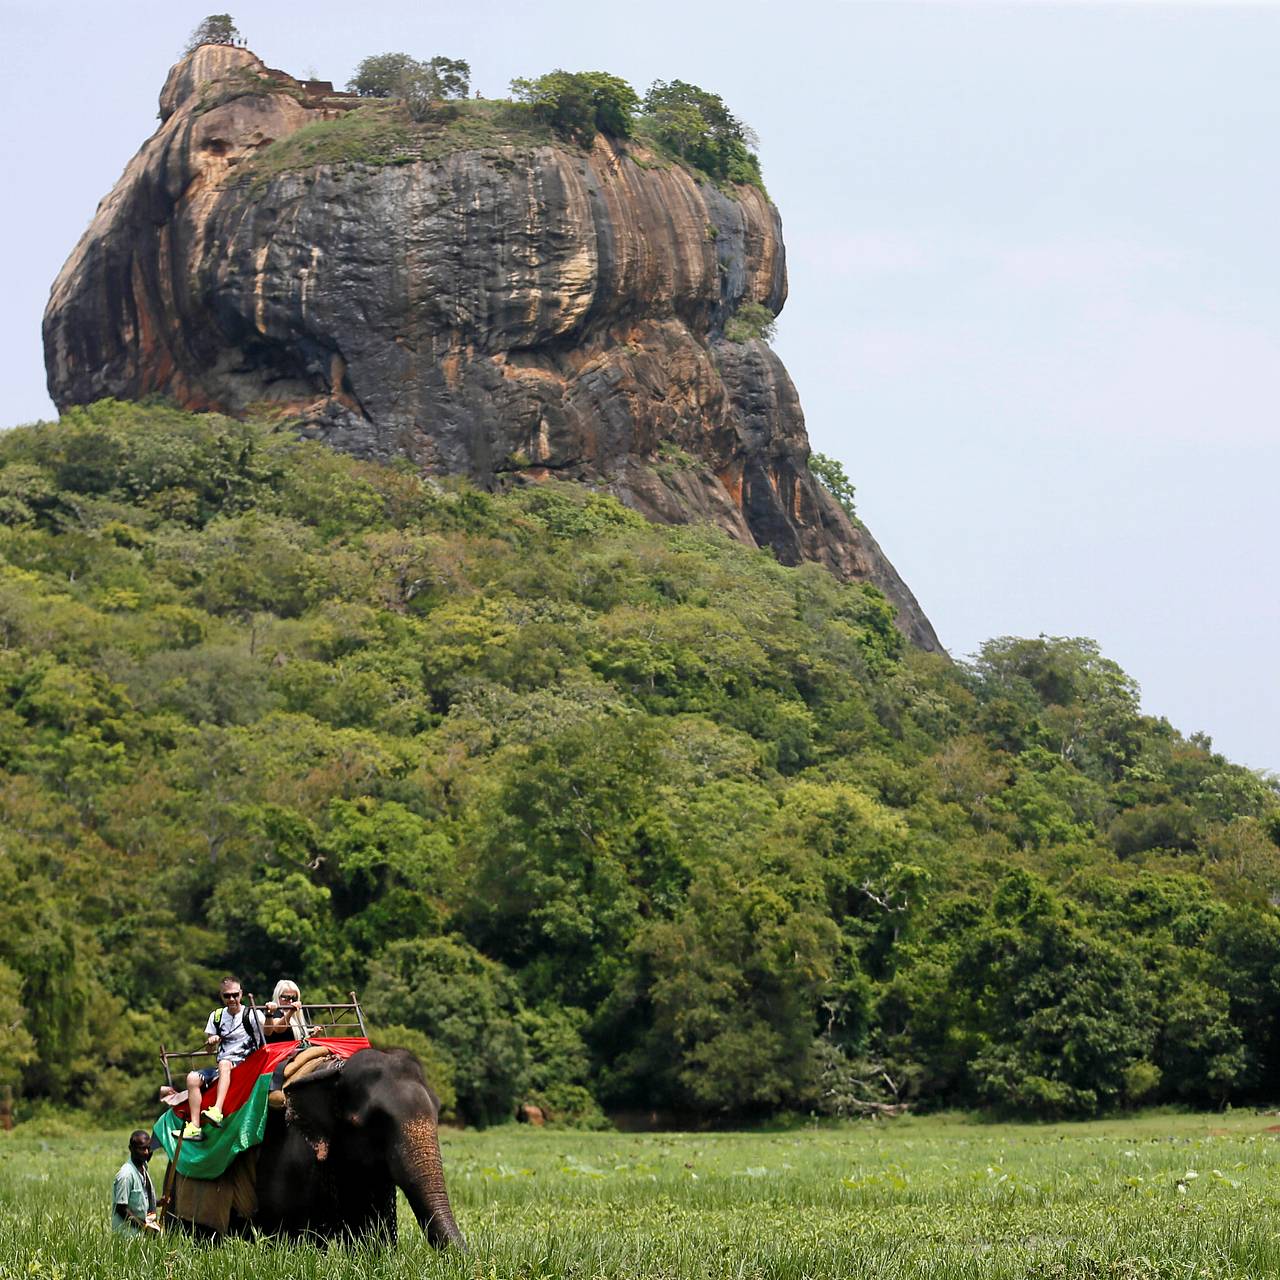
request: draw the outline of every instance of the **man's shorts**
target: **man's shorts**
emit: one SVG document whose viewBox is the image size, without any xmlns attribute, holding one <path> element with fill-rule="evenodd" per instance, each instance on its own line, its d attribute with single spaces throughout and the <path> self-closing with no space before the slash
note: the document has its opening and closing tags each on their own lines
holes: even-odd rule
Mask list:
<svg viewBox="0 0 1280 1280">
<path fill-rule="evenodd" d="M 200 1087 L 202 1092 L 209 1089 L 217 1082 L 219 1074 L 219 1068 L 216 1065 L 199 1069 L 198 1073 L 200 1080 Z"/>
</svg>

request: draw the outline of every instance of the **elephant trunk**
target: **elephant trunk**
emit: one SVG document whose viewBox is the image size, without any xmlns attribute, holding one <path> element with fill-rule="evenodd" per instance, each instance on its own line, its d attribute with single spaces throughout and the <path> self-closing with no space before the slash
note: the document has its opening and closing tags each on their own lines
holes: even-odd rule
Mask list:
<svg viewBox="0 0 1280 1280">
<path fill-rule="evenodd" d="M 418 1221 L 432 1245 L 438 1248 L 451 1245 L 465 1250 L 465 1241 L 454 1219 L 445 1186 L 435 1118 L 428 1114 L 423 1114 L 402 1124 L 396 1148 L 393 1170 L 397 1184 L 403 1190 Z"/>
</svg>

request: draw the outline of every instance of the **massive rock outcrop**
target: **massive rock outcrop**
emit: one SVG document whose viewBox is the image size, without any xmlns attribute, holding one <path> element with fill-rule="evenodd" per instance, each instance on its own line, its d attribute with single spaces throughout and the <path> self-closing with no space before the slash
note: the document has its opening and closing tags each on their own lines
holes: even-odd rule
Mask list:
<svg viewBox="0 0 1280 1280">
<path fill-rule="evenodd" d="M 781 310 L 787 289 L 778 211 L 754 185 L 724 189 L 639 145 L 599 139 L 586 151 L 511 121 L 495 104 L 466 104 L 455 121 L 414 127 L 396 104 L 368 105 L 266 68 L 248 49 L 206 44 L 173 68 L 160 97 L 161 125 L 128 166 L 55 282 L 43 325 L 49 386 L 57 406 L 159 393 L 186 407 L 241 414 L 275 406 L 308 434 L 363 457 L 409 456 L 423 470 L 463 474 L 485 485 L 556 475 L 591 483 L 658 521 L 710 520 L 745 542 L 771 547 L 782 561 L 819 560 L 842 578 L 873 581 L 896 603 L 900 626 L 916 644 L 936 650 L 938 639 L 911 593 L 865 529 L 850 519 L 807 469 L 808 443 L 797 393 L 780 361 L 761 339 L 728 340 L 724 328 L 745 302 Z"/>
</svg>

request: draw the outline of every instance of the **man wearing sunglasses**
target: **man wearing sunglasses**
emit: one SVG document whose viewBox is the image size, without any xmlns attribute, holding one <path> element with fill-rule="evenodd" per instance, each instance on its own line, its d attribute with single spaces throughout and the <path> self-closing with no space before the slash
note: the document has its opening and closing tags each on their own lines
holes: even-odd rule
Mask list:
<svg viewBox="0 0 1280 1280">
<path fill-rule="evenodd" d="M 263 1029 L 264 1017 L 260 1011 L 251 1015 L 243 1006 L 242 984 L 237 977 L 225 977 L 220 984 L 222 1007 L 211 1012 L 205 1028 L 206 1051 L 216 1052 L 216 1066 L 191 1071 L 187 1077 L 187 1096 L 191 1118 L 183 1130 L 183 1141 L 203 1141 L 202 1118 L 217 1128 L 224 1120 L 222 1109 L 229 1088 L 232 1069 L 264 1043 Z M 203 1094 L 217 1081 L 215 1104 L 202 1112 Z"/>
</svg>

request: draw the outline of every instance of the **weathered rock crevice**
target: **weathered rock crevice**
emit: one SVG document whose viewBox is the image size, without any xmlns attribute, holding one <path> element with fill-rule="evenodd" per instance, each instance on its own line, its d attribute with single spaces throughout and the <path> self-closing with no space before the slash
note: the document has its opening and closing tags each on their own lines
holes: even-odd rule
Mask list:
<svg viewBox="0 0 1280 1280">
<path fill-rule="evenodd" d="M 464 474 L 483 486 L 555 474 L 591 483 L 659 522 L 712 521 L 740 540 L 771 548 L 784 563 L 818 560 L 842 578 L 875 582 L 895 603 L 904 632 L 924 649 L 940 646 L 914 597 L 865 529 L 851 522 L 808 470 L 808 442 L 798 397 L 783 365 L 763 341 L 727 342 L 724 324 L 747 301 L 778 312 L 786 300 L 785 254 L 778 211 L 755 186 L 725 190 L 637 144 L 598 140 L 589 151 L 516 135 L 492 144 L 400 148 L 387 164 L 357 154 L 338 162 L 279 164 L 280 146 L 308 124 L 343 119 L 354 103 L 319 95 L 238 47 L 204 45 L 172 69 L 161 94 L 161 123 L 108 196 L 54 284 L 43 327 L 50 392 L 60 408 L 106 396 L 136 398 L 159 393 L 190 409 L 244 414 L 268 405 L 288 414 L 305 434 L 365 458 L 407 455 L 423 470 Z M 688 470 L 660 465 L 660 450 L 674 446 L 693 460 Z"/>
</svg>

